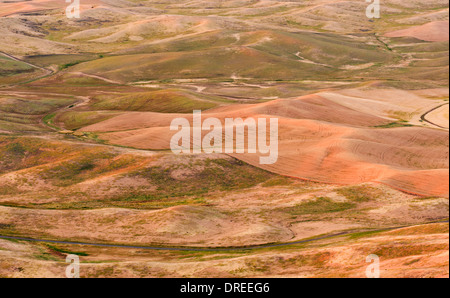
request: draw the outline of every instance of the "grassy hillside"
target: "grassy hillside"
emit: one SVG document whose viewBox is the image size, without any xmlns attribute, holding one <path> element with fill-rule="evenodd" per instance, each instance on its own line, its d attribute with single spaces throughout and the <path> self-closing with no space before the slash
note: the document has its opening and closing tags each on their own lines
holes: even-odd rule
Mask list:
<svg viewBox="0 0 450 298">
<path fill-rule="evenodd" d="M 140 93 L 136 93 L 118 96 L 100 96 L 96 97 L 91 105 L 92 108 L 96 110 L 111 110 L 134 111 L 150 111 L 164 113 L 188 113 L 194 110 L 206 110 L 217 106 L 217 103 L 205 100 L 199 99 L 190 94 L 176 90 L 166 89 L 167 90 L 162 90 Z"/>
<path fill-rule="evenodd" d="M 447 27 L 449 15 L 448 0 L 383 0 L 381 19 L 368 19 L 366 1 L 274 0 L 81 0 L 81 18 L 69 19 L 64 13 L 65 4 L 63 0 L 37 1 L 0 0 L 0 235 L 70 241 L 66 244 L 0 238 L 0 277 L 64 277 L 67 254 L 75 254 L 81 257 L 81 277 L 365 277 L 367 255 L 376 254 L 382 258 L 382 277 L 448 277 L 448 136 L 448 83 L 449 47 Z M 259 117 L 278 118 L 278 159 L 274 165 L 261 165 L 260 154 L 173 154 L 170 149 L 170 121 L 177 117 L 192 117 L 192 110 L 215 110 L 206 112 L 220 119 Z M 74 241 L 102 244 L 143 246 L 215 248 L 234 247 L 234 251 L 168 251 L 108 246 L 72 245 Z"/>
<path fill-rule="evenodd" d="M 337 73 L 337 69 L 345 66 L 387 63 L 393 61 L 395 55 L 380 46 L 367 45 L 363 42 L 348 38 L 341 38 L 335 35 L 302 33 L 286 33 L 270 31 L 262 31 L 250 33 L 242 33 L 238 39 L 231 40 L 229 35 L 225 37 L 220 32 L 218 37 L 208 32 L 208 35 L 150 46 L 146 46 L 132 50 L 130 55 L 125 51 L 123 55 L 106 57 L 98 60 L 77 65 L 71 70 L 100 75 L 112 79 L 124 82 L 131 82 L 151 80 L 195 79 L 202 78 L 228 80 L 233 77 L 252 78 L 256 80 L 275 80 L 330 79 L 342 79 L 348 76 L 351 72 L 343 69 Z"/>
<path fill-rule="evenodd" d="M 59 109 L 70 105 L 77 101 L 71 97 L 53 97 L 49 96 L 42 98 L 38 95 L 32 95 L 10 96 L 0 95 L 0 130 L 15 132 L 26 131 L 42 131 L 47 130 L 45 126 L 41 125 L 41 119 L 48 114 Z"/>
<path fill-rule="evenodd" d="M 29 65 L 23 62 L 14 60 L 10 58 L 5 56 L 0 53 L 0 85 L 5 84 L 13 84 L 18 83 L 29 80 L 33 78 L 43 74 L 44 72 Z"/>
</svg>

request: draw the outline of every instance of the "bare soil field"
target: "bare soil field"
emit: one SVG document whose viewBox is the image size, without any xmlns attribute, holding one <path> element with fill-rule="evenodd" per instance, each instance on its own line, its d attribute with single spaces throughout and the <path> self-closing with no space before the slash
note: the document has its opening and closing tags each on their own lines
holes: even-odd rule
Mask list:
<svg viewBox="0 0 450 298">
<path fill-rule="evenodd" d="M 61 0 L 0 0 L 0 205 L 0 277 L 65 277 L 65 256 L 76 253 L 82 260 L 80 277 L 365 277 L 367 255 L 376 254 L 381 258 L 381 277 L 448 277 L 449 158 L 448 19 L 448 0 L 411 1 L 383 0 L 380 19 L 366 17 L 367 2 L 357 0 L 345 1 L 324 0 L 302 1 L 244 0 L 217 1 L 135 0 L 81 0 L 81 18 L 67 18 L 65 11 L 68 4 Z M 225 118 L 278 119 L 278 160 L 270 165 L 260 164 L 261 153 L 249 153 L 247 140 L 241 143 L 245 153 L 173 153 L 170 149 L 172 119 L 185 118 L 193 126 L 193 110 L 202 110 L 202 119 L 216 117 L 225 128 Z M 187 146 L 191 148 L 198 139 L 191 137 Z"/>
<path fill-rule="evenodd" d="M 385 36 L 390 37 L 413 37 L 421 40 L 438 42 L 441 41 L 449 41 L 449 21 L 438 21 L 436 22 L 432 22 L 419 26 L 387 33 L 386 32 Z"/>
<path fill-rule="evenodd" d="M 267 170 L 287 176 L 328 183 L 355 184 L 373 181 L 382 182 L 407 192 L 424 195 L 448 196 L 448 132 L 408 125 L 410 118 L 413 114 L 420 115 L 420 109 L 414 108 L 414 102 L 408 101 L 408 105 L 414 113 L 408 114 L 400 105 L 394 106 L 395 101 L 387 103 L 366 100 L 364 105 L 360 100 L 354 107 L 351 103 L 345 103 L 353 109 L 342 106 L 342 102 L 335 99 L 332 103 L 319 95 L 286 100 L 276 100 L 265 103 L 249 105 L 234 105 L 207 111 L 203 117 L 216 117 L 224 123 L 225 118 L 271 117 L 276 116 L 279 120 L 280 137 L 279 142 L 280 153 L 276 165 L 259 166 Z M 121 115 L 84 128 L 80 131 L 102 133 L 100 137 L 113 144 L 132 146 L 141 149 L 170 149 L 170 139 L 177 132 L 167 133 L 172 119 L 179 118 L 180 114 L 164 115 L 147 112 L 125 113 Z M 233 154 L 233 156 L 256 166 L 259 162 L 259 154 Z M 423 106 L 426 101 L 424 111 L 433 105 L 427 99 L 417 99 L 419 106 Z M 399 122 L 395 115 L 402 115 L 401 111 L 407 116 L 400 120 L 398 128 L 388 124 Z M 333 107 L 334 114 L 327 113 L 329 107 Z M 380 115 L 373 114 L 379 105 Z M 362 111 L 356 111 L 360 103 Z M 429 177 L 424 182 L 421 177 Z M 327 93 L 328 98 L 334 96 Z M 433 140 L 432 144 L 425 140 Z M 390 95 L 386 90 L 385 94 Z"/>
<path fill-rule="evenodd" d="M 65 270 L 65 252 L 78 253 L 82 262 L 81 277 L 305 277 L 318 277 L 327 278 L 338 277 L 361 278 L 365 277 L 366 264 L 366 255 L 376 251 L 380 256 L 380 276 L 384 278 L 442 278 L 448 276 L 448 224 L 431 224 L 372 234 L 356 234 L 350 237 L 342 237 L 314 242 L 305 245 L 275 249 L 263 249 L 250 252 L 241 251 L 221 252 L 162 252 L 113 248 L 100 248 L 71 245 L 50 245 L 0 240 L 2 263 L 0 270 L 1 276 L 18 277 L 63 277 Z"/>
</svg>

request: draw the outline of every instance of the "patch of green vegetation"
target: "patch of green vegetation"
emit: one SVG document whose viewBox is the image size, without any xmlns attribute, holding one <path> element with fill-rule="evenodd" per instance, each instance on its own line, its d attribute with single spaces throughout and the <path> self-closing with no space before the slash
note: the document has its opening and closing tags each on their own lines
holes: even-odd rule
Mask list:
<svg viewBox="0 0 450 298">
<path fill-rule="evenodd" d="M 19 205 L 13 205 L 15 207 L 39 209 L 60 210 L 86 210 L 106 208 L 114 207 L 114 205 L 108 203 L 103 201 L 80 201 L 76 202 L 56 201 L 58 202 L 42 203 L 38 204 L 34 203 Z M 79 196 L 78 198 L 89 198 L 88 194 L 84 194 L 86 195 L 82 197 Z"/>
<path fill-rule="evenodd" d="M 24 131 L 42 131 L 49 130 L 39 124 L 42 116 L 74 102 L 73 98 L 60 98 L 38 99 L 29 100 L 31 99 L 13 98 L 8 97 L 6 98 L 0 98 L 0 129 L 17 132 Z M 43 118 L 45 124 L 50 127 L 55 128 L 51 123 L 51 119 L 54 115 L 50 114 Z"/>
<path fill-rule="evenodd" d="M 27 73 L 32 72 L 36 69 L 31 66 L 23 62 L 14 60 L 4 56 L 0 54 L 0 77 L 5 76 L 9 76 L 22 73 Z"/>
<path fill-rule="evenodd" d="M 14 132 L 21 132 L 42 131 L 43 129 L 38 127 L 34 125 L 18 123 L 18 122 L 5 121 L 1 119 L 5 115 L 0 115 L 0 129 L 2 130 Z"/>
<path fill-rule="evenodd" d="M 34 154 L 38 153 L 38 149 L 33 146 L 33 144 L 27 144 L 26 140 L 19 139 L 12 137 L 0 137 L 0 173 L 5 172 L 12 170 L 21 168 L 20 164 L 21 164 L 29 153 Z"/>
<path fill-rule="evenodd" d="M 293 183 L 293 180 L 289 178 L 285 177 L 276 177 L 267 181 L 262 184 L 263 187 L 284 186 L 289 185 Z"/>
<path fill-rule="evenodd" d="M 349 239 L 357 239 L 369 237 L 385 232 L 386 231 L 380 230 L 375 230 L 373 231 L 367 231 L 363 232 L 353 233 L 349 235 Z"/>
<path fill-rule="evenodd" d="M 379 88 L 393 88 L 405 90 L 412 90 L 429 89 L 437 87 L 441 85 L 428 81 L 429 82 L 423 81 L 411 81 L 404 77 L 402 81 L 388 81 L 380 83 Z"/>
<path fill-rule="evenodd" d="M 383 193 L 382 191 L 376 188 L 368 186 L 362 185 L 360 186 L 354 186 L 342 188 L 337 190 L 337 193 L 341 195 L 346 197 L 348 200 L 359 203 L 363 202 L 367 202 L 375 200 L 384 194 Z"/>
<path fill-rule="evenodd" d="M 439 199 L 439 197 L 433 196 L 427 196 L 423 197 L 419 197 L 416 199 L 421 200 L 432 200 Z"/>
<path fill-rule="evenodd" d="M 246 269 L 252 272 L 257 272 L 261 273 L 268 272 L 270 268 L 270 265 L 265 262 L 266 261 L 254 259 L 252 260 L 247 260 L 245 263 Z"/>
<path fill-rule="evenodd" d="M 16 204 L 7 204 L 3 203 L 0 205 L 21 208 L 47 209 L 58 210 L 86 210 L 117 207 L 118 208 L 127 208 L 153 210 L 171 207 L 187 205 L 191 206 L 208 205 L 207 201 L 201 197 L 162 198 L 149 201 L 135 201 L 123 200 L 123 196 L 114 195 L 106 199 L 101 199 L 97 200 L 92 198 L 88 193 L 82 193 L 77 196 L 74 194 L 68 194 L 69 197 L 76 197 L 77 199 L 84 198 L 89 199 L 86 201 L 66 201 L 63 196 L 57 201 L 46 203 L 33 203 L 20 205 Z M 125 192 L 128 198 L 129 193 Z"/>
<path fill-rule="evenodd" d="M 379 36 L 375 35 L 375 37 L 379 43 L 380 42 L 388 51 L 392 52 L 393 51 L 391 47 L 385 42 L 382 40 L 381 39 Z"/>
<path fill-rule="evenodd" d="M 448 54 L 449 48 L 449 42 L 447 41 L 445 42 L 439 42 L 423 43 L 425 42 L 414 43 L 408 46 L 405 46 L 396 48 L 396 51 L 398 51 L 402 53 L 438 53 L 447 52 Z"/>
<path fill-rule="evenodd" d="M 46 115 L 43 119 L 43 123 L 47 124 L 46 125 L 55 129 L 59 129 L 59 127 L 55 126 L 53 123 L 53 119 L 54 119 L 56 115 L 55 113 L 53 113 Z"/>
<path fill-rule="evenodd" d="M 63 123 L 65 128 L 69 130 L 76 130 L 86 126 L 101 122 L 111 118 L 118 115 L 117 113 L 109 112 L 87 111 L 68 111 L 57 115 L 52 122 L 59 122 Z"/>
<path fill-rule="evenodd" d="M 292 215 L 303 215 L 316 214 L 333 213 L 345 211 L 356 207 L 356 203 L 346 202 L 336 202 L 329 198 L 325 197 L 320 197 L 297 205 L 292 207 L 282 208 L 281 211 L 288 213 Z"/>
<path fill-rule="evenodd" d="M 191 112 L 194 110 L 206 110 L 217 106 L 216 103 L 204 100 L 199 100 L 192 96 L 176 90 L 172 90 L 161 90 L 149 92 L 131 94 L 114 98 L 100 97 L 91 105 L 93 109 L 102 110 L 111 110 L 134 111 L 150 111 L 164 113 L 186 113 Z"/>
<path fill-rule="evenodd" d="M 81 63 L 85 61 L 73 61 L 75 62 L 70 62 L 59 66 L 59 69 L 62 70 L 63 70 L 70 67 Z"/>
<path fill-rule="evenodd" d="M 91 153 L 87 152 L 81 156 L 59 163 L 58 165 L 47 168 L 40 171 L 40 175 L 44 178 L 52 181 L 54 185 L 63 187 L 73 185 L 102 174 L 118 170 L 129 166 L 136 162 L 136 158 L 131 156 L 123 156 L 117 157 L 115 154 L 102 151 Z"/>
<path fill-rule="evenodd" d="M 42 246 L 38 246 L 37 248 L 39 249 L 39 253 L 37 253 L 33 255 L 37 260 L 50 261 L 59 261 L 60 259 L 53 255 L 49 252 Z"/>
<path fill-rule="evenodd" d="M 30 115 L 20 114 L 10 113 L 4 112 L 6 113 L 0 113 L 0 119 L 6 122 L 6 121 L 11 123 L 11 125 L 17 124 L 20 125 L 33 125 L 38 123 L 38 120 L 36 116 Z M 38 127 L 35 128 L 38 129 Z"/>
<path fill-rule="evenodd" d="M 18 158 L 23 158 L 26 152 L 26 150 L 24 146 L 20 143 L 10 143 L 5 146 L 6 152 L 6 154 L 10 154 L 20 157 Z"/>
<path fill-rule="evenodd" d="M 232 45 L 236 42 L 236 38 L 230 35 L 221 34 L 216 32 L 207 32 L 202 34 L 201 34 L 187 38 L 178 39 L 173 41 L 147 45 L 143 45 L 135 48 L 130 49 L 125 52 L 128 54 L 156 53 L 168 52 L 179 52 L 194 51 L 205 50 L 209 48 L 220 48 L 227 47 Z"/>
<path fill-rule="evenodd" d="M 46 244 L 47 247 L 52 250 L 57 252 L 65 254 L 69 254 L 81 256 L 88 256 L 89 254 L 82 252 L 76 252 L 61 248 L 48 244 Z"/>
<path fill-rule="evenodd" d="M 12 98 L 0 103 L 0 111 L 19 114 L 32 115 L 42 115 L 49 112 L 68 105 L 76 101 L 74 99 L 64 98 L 42 99 L 36 100 L 20 99 Z"/>
<path fill-rule="evenodd" d="M 417 244 L 417 245 L 412 244 L 392 245 L 383 245 L 377 248 L 377 250 L 373 253 L 383 258 L 388 259 L 398 258 L 410 256 L 414 256 L 423 255 L 438 251 L 448 251 L 448 244 L 443 244 L 433 244 L 421 245 Z"/>
<path fill-rule="evenodd" d="M 320 252 L 322 253 L 318 253 L 310 255 L 297 255 L 294 257 L 281 258 L 276 261 L 283 267 L 283 268 L 291 266 L 300 267 L 309 266 L 322 267 L 326 265 L 329 261 L 331 257 L 331 253 L 329 252 Z"/>
<path fill-rule="evenodd" d="M 72 76 L 64 76 L 63 80 L 65 85 L 67 86 L 86 87 L 91 87 L 96 86 L 94 87 L 103 86 L 110 86 L 113 84 L 100 79 L 92 77 L 76 76 L 70 75 Z"/>
<path fill-rule="evenodd" d="M 20 142 L 9 142 L 3 145 L 0 139 L 0 173 L 15 169 L 24 159 L 29 150 Z"/>
<path fill-rule="evenodd" d="M 17 186 L 8 184 L 4 184 L 6 185 L 0 185 L 0 196 L 5 195 L 9 195 L 20 194 L 21 192 L 18 188 Z"/>
<path fill-rule="evenodd" d="M 411 127 L 415 125 L 410 124 L 406 121 L 401 120 L 403 121 L 394 122 L 383 125 L 373 126 L 376 128 L 388 128 L 405 127 Z"/>
<path fill-rule="evenodd" d="M 171 252 L 172 255 L 178 259 L 191 259 L 196 261 L 215 260 L 235 258 L 243 255 L 248 253 L 248 251 L 242 250 L 243 251 L 234 250 L 232 251 L 183 251 Z"/>
<path fill-rule="evenodd" d="M 148 179 L 150 183 L 156 186 L 156 191 L 150 194 L 134 194 L 120 200 L 128 201 L 138 201 L 143 203 L 157 200 L 193 196 L 200 197 L 205 194 L 217 191 L 228 191 L 253 187 L 274 177 L 274 174 L 267 172 L 234 159 L 207 159 L 197 161 L 193 164 L 178 165 L 174 168 L 161 167 L 161 166 L 147 168 L 134 174 L 134 176 L 141 177 Z M 186 171 L 186 175 L 177 178 L 173 175 L 175 170 Z"/>
<path fill-rule="evenodd" d="M 368 63 L 377 63 L 384 64 L 392 61 L 396 57 L 390 51 L 380 50 L 380 46 L 369 45 L 364 42 L 334 34 L 321 34 L 305 32 L 297 33 L 274 31 L 260 31 L 250 34 L 241 34 L 239 41 L 234 40 L 227 51 L 223 51 L 223 46 L 209 46 L 203 39 L 197 39 L 194 45 L 186 41 L 183 45 L 162 44 L 152 48 L 139 48 L 124 55 L 112 56 L 84 63 L 74 67 L 74 70 L 92 74 L 96 74 L 124 82 L 133 82 L 154 80 L 158 81 L 178 79 L 211 79 L 221 81 L 229 80 L 232 75 L 261 80 L 301 80 L 312 79 L 316 80 L 347 79 L 351 71 L 336 71 L 338 66 Z M 218 36 L 203 36 L 207 40 L 217 40 L 219 44 L 231 42 L 230 38 L 222 33 Z M 301 63 L 296 55 L 299 51 L 304 58 L 318 63 L 316 64 Z M 191 48 L 196 50 L 187 50 L 182 48 Z"/>
<path fill-rule="evenodd" d="M 408 266 L 409 266 L 420 261 L 421 260 L 423 259 L 421 258 L 417 258 L 415 259 L 414 259 L 410 261 L 404 263 L 403 265 Z"/>
<path fill-rule="evenodd" d="M 57 143 L 52 142 L 37 138 L 20 137 L 0 136 L 0 173 L 3 173 L 40 165 L 53 162 L 63 157 L 65 157 L 77 150 L 77 149 L 65 144 Z"/>
<path fill-rule="evenodd" d="M 303 33 L 280 32 L 277 31 L 275 35 L 273 33 L 274 42 L 267 42 L 253 47 L 277 56 L 287 58 L 291 60 L 300 60 L 295 54 L 299 52 L 302 57 L 320 64 L 330 65 L 336 67 L 346 65 L 352 65 L 359 60 L 358 64 L 371 63 L 381 63 L 389 61 L 393 59 L 393 55 L 384 51 L 380 51 L 377 47 L 358 42 L 349 38 L 329 33 L 317 34 L 302 32 Z M 320 65 L 315 65 L 316 69 Z"/>
<path fill-rule="evenodd" d="M 12 224 L 10 224 L 0 223 L 0 230 L 2 230 L 2 232 L 9 231 L 13 230 L 15 226 Z"/>
<path fill-rule="evenodd" d="M 59 69 L 61 70 L 77 64 L 91 60 L 95 59 L 99 56 L 92 54 L 57 54 L 55 55 L 38 55 L 28 56 L 24 57 L 24 60 L 34 65 L 42 67 L 47 67 L 53 65 L 59 65 Z"/>
<path fill-rule="evenodd" d="M 437 223 L 433 224 L 429 224 L 400 229 L 395 230 L 387 232 L 387 234 L 396 236 L 405 235 L 420 235 L 441 234 L 448 234 L 449 232 L 449 224 L 447 223 Z"/>
<path fill-rule="evenodd" d="M 104 140 L 100 139 L 98 134 L 97 133 L 89 132 L 83 132 L 83 136 L 81 136 L 94 141 L 97 143 L 101 144 L 105 144 L 107 142 Z"/>
<path fill-rule="evenodd" d="M 116 207 L 131 207 L 136 206 L 137 208 L 152 209 L 159 209 L 177 206 L 187 205 L 191 206 L 202 205 L 207 205 L 207 201 L 201 197 L 194 197 L 190 198 L 186 198 L 164 199 L 154 200 L 147 202 L 140 202 L 134 206 L 132 202 L 130 206 L 129 202 L 124 203 L 123 201 L 116 202 L 110 203 Z"/>
<path fill-rule="evenodd" d="M 242 15 L 245 17 L 247 16 L 252 18 L 256 18 L 273 15 L 279 13 L 285 12 L 290 10 L 293 8 L 289 6 L 279 6 L 275 7 L 270 7 L 262 9 L 259 10 L 263 10 L 256 13 L 246 14 Z M 241 17 L 242 17 L 241 13 L 237 14 Z"/>
</svg>

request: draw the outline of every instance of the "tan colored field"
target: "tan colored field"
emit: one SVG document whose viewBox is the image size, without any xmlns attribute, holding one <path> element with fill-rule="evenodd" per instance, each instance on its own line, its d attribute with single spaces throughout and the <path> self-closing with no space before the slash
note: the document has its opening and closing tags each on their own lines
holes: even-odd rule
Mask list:
<svg viewBox="0 0 450 298">
<path fill-rule="evenodd" d="M 418 26 L 392 32 L 386 33 L 385 36 L 390 37 L 413 37 L 422 40 L 427 41 L 440 42 L 449 40 L 449 21 L 439 21 L 437 22 L 433 22 Z"/>
<path fill-rule="evenodd" d="M 242 246 L 278 242 L 293 241 L 335 232 L 368 228 L 384 228 L 393 225 L 407 225 L 419 223 L 424 215 L 430 220 L 439 220 L 446 217 L 448 210 L 448 198 L 431 198 L 423 199 L 397 191 L 381 185 L 370 183 L 352 187 L 305 182 L 261 173 L 250 178 L 237 176 L 245 169 L 233 172 L 236 182 L 249 184 L 232 187 L 217 188 L 217 184 L 212 184 L 207 191 L 201 192 L 191 186 L 196 181 L 189 177 L 196 175 L 200 177 L 209 173 L 202 163 L 216 160 L 220 166 L 230 159 L 220 155 L 211 156 L 206 160 L 200 155 L 191 155 L 190 160 L 170 155 L 143 154 L 131 151 L 133 163 L 109 171 L 92 169 L 90 173 L 72 175 L 71 179 L 83 179 L 76 184 L 63 178 L 67 174 L 60 170 L 62 165 L 71 164 L 67 160 L 48 162 L 43 166 L 20 169 L 1 176 L 0 181 L 9 188 L 2 189 L 1 203 L 7 206 L 26 207 L 30 208 L 0 207 L 1 222 L 7 234 L 29 236 L 37 235 L 45 239 L 65 239 L 70 234 L 70 239 L 80 241 L 140 245 L 151 244 L 207 247 L 214 246 Z M 180 189 L 166 197 L 163 193 L 172 189 L 164 189 L 159 180 L 166 184 L 178 184 Z M 154 178 L 162 166 L 167 167 L 167 178 Z M 226 179 L 218 168 L 213 172 L 219 180 Z M 90 156 L 93 150 L 85 147 L 84 156 Z M 76 160 L 76 151 L 65 155 Z M 54 193 L 65 193 L 64 197 L 51 195 Z M 42 173 L 56 173 L 62 178 Z M 119 156 L 113 159 L 117 161 L 126 157 Z M 136 208 L 132 209 L 117 208 L 121 206 Z M 247 169 L 243 176 L 252 173 Z M 135 198 L 129 196 L 135 192 Z M 98 161 L 99 166 L 104 162 Z"/>
<path fill-rule="evenodd" d="M 19 242 L 11 242 L 0 239 L 0 255 L 3 261 L 0 267 L 0 276 L 17 277 L 65 277 L 65 254 L 59 251 L 74 251 L 85 255 L 80 257 L 81 263 L 81 277 L 307 277 L 364 278 L 367 266 L 366 259 L 368 254 L 375 252 L 380 255 L 380 277 L 385 278 L 399 277 L 406 278 L 441 278 L 448 277 L 448 224 L 433 224 L 353 237 L 338 237 L 297 246 L 274 249 L 261 249 L 250 252 L 240 251 L 220 252 L 160 252 L 135 249 L 103 248 L 84 246 L 50 245 Z"/>
<path fill-rule="evenodd" d="M 381 19 L 367 19 L 365 1 L 312 0 L 308 1 L 241 0 L 219 1 L 193 0 L 81 0 L 81 18 L 67 19 L 64 0 L 0 0 L 0 277 L 65 277 L 65 256 L 76 253 L 81 259 L 81 277 L 366 277 L 366 256 L 376 253 L 381 259 L 381 277 L 449 277 L 448 253 L 449 177 L 448 0 L 382 0 Z M 277 162 L 270 165 L 260 164 L 260 153 L 173 154 L 170 149 L 172 119 L 185 117 L 192 124 L 192 110 L 201 110 L 203 119 L 216 116 L 223 124 L 226 118 L 277 118 L 279 126 Z"/>
<path fill-rule="evenodd" d="M 441 127 L 446 128 L 448 129 L 449 125 L 449 106 L 450 105 L 446 104 L 434 110 L 428 114 L 426 115 L 426 119 L 431 122 Z"/>
<path fill-rule="evenodd" d="M 326 93 L 325 96 L 334 100 L 325 99 L 321 94 L 293 99 L 277 100 L 266 103 L 250 105 L 234 105 L 211 110 L 204 114 L 204 118 L 213 117 L 221 119 L 223 124 L 225 118 L 270 117 L 276 116 L 279 120 L 279 158 L 276 164 L 269 166 L 259 165 L 259 154 L 234 154 L 233 156 L 251 164 L 282 175 L 326 183 L 353 184 L 377 181 L 407 192 L 423 195 L 448 196 L 448 132 L 421 127 L 396 127 L 390 128 L 388 124 L 398 121 L 397 115 L 407 123 L 434 105 L 430 100 L 409 94 L 382 90 L 373 92 L 372 98 L 385 95 L 396 96 L 397 100 L 391 100 L 387 103 L 382 100 L 366 99 L 346 97 L 346 101 L 342 101 L 343 96 Z M 81 131 L 101 133 L 101 137 L 113 144 L 125 145 L 143 149 L 170 149 L 170 139 L 176 132 L 168 133 L 171 120 L 182 116 L 192 120 L 192 116 L 176 114 L 170 116 L 152 113 L 126 113 L 121 115 L 84 128 Z M 371 94 L 371 91 L 354 91 L 360 96 L 364 94 Z M 416 101 L 410 101 L 411 97 L 416 97 Z M 334 113 L 328 113 L 331 106 Z"/>
<path fill-rule="evenodd" d="M 15 15 L 23 13 L 28 13 L 38 11 L 54 9 L 64 9 L 68 6 L 65 2 L 56 0 L 44 0 L 22 1 L 18 0 L 16 1 L 0 1 L 0 5 L 1 9 L 0 13 L 0 17 Z M 100 0 L 84 0 L 80 2 L 81 6 L 80 5 L 81 11 L 89 8 L 93 8 L 99 5 L 106 5 Z"/>
</svg>

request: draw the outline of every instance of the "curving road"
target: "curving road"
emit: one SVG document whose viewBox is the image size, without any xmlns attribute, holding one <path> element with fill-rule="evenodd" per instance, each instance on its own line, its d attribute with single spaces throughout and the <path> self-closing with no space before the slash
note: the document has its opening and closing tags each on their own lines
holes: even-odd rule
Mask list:
<svg viewBox="0 0 450 298">
<path fill-rule="evenodd" d="M 23 84 L 38 80 L 52 75 L 55 73 L 53 70 L 38 66 L 25 61 L 9 54 L 2 51 L 0 51 L 0 54 L 15 61 L 17 61 L 25 64 L 31 67 L 39 69 L 44 71 L 46 73 L 42 75 L 24 82 L 15 83 L 13 84 L 9 84 L 12 85 L 10 86 Z"/>
<path fill-rule="evenodd" d="M 79 242 L 65 241 L 41 239 L 0 235 L 0 239 L 28 241 L 33 242 L 38 242 L 60 244 L 104 247 L 134 249 L 151 250 L 172 251 L 214 252 L 231 251 L 254 250 L 268 248 L 273 248 L 307 243 L 316 241 L 340 236 L 349 235 L 361 232 L 350 231 L 343 232 L 292 242 L 258 245 L 235 247 L 208 247 L 204 248 L 196 247 L 181 247 L 159 246 L 147 246 L 125 245 L 115 244 L 97 243 Z M 417 224 L 411 225 L 393 227 L 374 230 L 367 230 L 362 232 L 381 232 L 416 226 Z M 448 218 L 447 220 L 424 223 L 424 224 L 441 223 L 449 223 Z"/>
<path fill-rule="evenodd" d="M 444 127 L 434 123 L 426 119 L 426 116 L 432 112 L 444 106 L 450 104 L 448 103 L 444 103 L 430 110 L 425 113 L 420 117 L 421 119 L 422 120 L 434 126 L 445 129 L 449 129 L 446 127 Z"/>
</svg>

